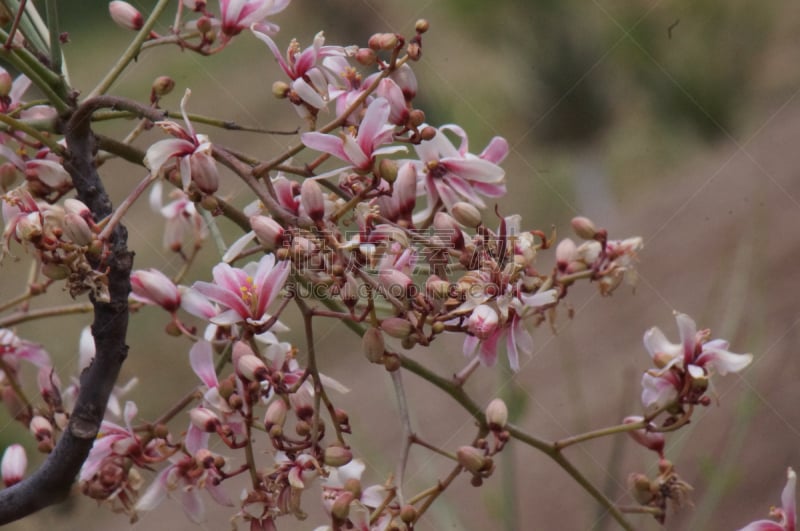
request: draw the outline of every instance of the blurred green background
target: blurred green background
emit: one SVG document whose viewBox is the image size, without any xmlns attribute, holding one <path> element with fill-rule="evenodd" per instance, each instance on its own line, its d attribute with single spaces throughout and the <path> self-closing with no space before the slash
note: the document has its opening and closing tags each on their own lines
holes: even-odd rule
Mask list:
<svg viewBox="0 0 800 531">
<path fill-rule="evenodd" d="M 513 150 L 506 163 L 509 195 L 500 202 L 502 214 L 522 213 L 525 228 L 556 229 L 567 237 L 569 219 L 580 212 L 608 229 L 612 237 L 644 236 L 637 290 L 622 287 L 610 298 L 601 298 L 592 285 L 570 290 L 571 318 L 561 309 L 554 334 L 546 325 L 535 331 L 536 352 L 513 377 L 503 370 L 479 369 L 468 390 L 483 403 L 500 394 L 510 402 L 520 425 L 548 440 L 611 424 L 639 411 L 639 377 L 651 362 L 641 344 L 642 333 L 654 324 L 676 339 L 672 310 L 687 312 L 717 337 L 729 338 L 734 352 L 754 352 L 755 363 L 743 374 L 714 379 L 715 404 L 696 413 L 691 425 L 668 438 L 667 456 L 693 488 L 693 505 L 668 516 L 666 530 L 735 529 L 767 515 L 770 506 L 779 503 L 787 466 L 800 467 L 800 362 L 797 357 L 799 309 L 800 152 L 795 144 L 800 134 L 800 9 L 796 2 L 580 1 L 372 0 L 296 0 L 273 20 L 283 27 L 276 39 L 283 48 L 293 36 L 306 46 L 321 28 L 330 44 L 363 44 L 373 32 L 393 31 L 410 36 L 417 18 L 428 18 L 432 29 L 424 36 L 422 61 L 413 66 L 421 84 L 417 101 L 431 124 L 458 123 L 470 133 L 471 150 L 478 153 L 493 135 L 506 136 Z M 528 447 L 511 444 L 493 477 L 479 490 L 460 477 L 418 527 L 425 530 L 530 529 L 616 529 L 615 525 L 565 473 Z M 155 76 L 170 74 L 177 88 L 163 104 L 174 111 L 185 88 L 193 89 L 190 111 L 286 131 L 298 126 L 295 112 L 271 97 L 270 86 L 281 74 L 265 45 L 245 33 L 219 56 L 204 58 L 171 47 L 143 54 L 110 92 L 145 100 Z M 353 421 L 355 445 L 369 465 L 365 480 L 380 483 L 395 467 L 401 433 L 388 375 L 363 361 L 357 342 L 335 323 L 322 322 L 318 328 L 323 371 L 355 389 L 340 400 Z M 158 334 L 167 321 L 161 311 L 147 307 L 133 318 L 130 355 L 122 382 L 136 373 L 142 381 L 130 395 L 148 420 L 195 382 L 186 360 L 187 342 Z M 62 25 L 72 41 L 65 49 L 73 85 L 87 94 L 132 36 L 110 23 L 104 1 L 61 2 Z M 655 459 L 625 437 L 590 442 L 567 453 L 611 498 L 630 505 L 625 480 L 630 472 L 655 473 Z M 452 402 L 409 374 L 405 376 L 416 428 L 427 440 L 452 450 L 469 441 L 473 423 Z M 78 498 L 14 525 L 9 529 L 128 529 L 127 520 Z M 128 224 L 138 266 L 177 271 L 181 261 L 161 250 L 161 222 L 141 203 L 130 214 Z M 46 344 L 65 379 L 76 364 L 78 334 L 87 317 L 19 326 L 19 334 Z M 297 138 L 229 133 L 198 127 L 216 141 L 267 160 Z M 447 375 L 463 366 L 459 337 L 428 350 L 416 349 L 411 354 Z M 415 449 L 409 468 L 407 493 L 430 486 L 449 465 Z M 178 501 L 167 501 L 153 514 L 144 514 L 134 529 L 196 529 L 182 517 Z M 114 163 L 104 169 L 117 203 L 144 174 L 143 169 Z M 1 267 L 0 296 L 16 294 L 23 265 L 6 260 Z M 229 512 L 210 503 L 208 529 L 227 529 Z M 308 521 L 280 520 L 280 529 L 312 529 L 324 521 L 314 512 Z M 252 200 L 243 186 L 230 179 L 227 198 L 240 206 Z M 209 278 L 201 271 L 218 259 L 209 246 L 191 278 Z M 630 516 L 639 530 L 660 528 L 646 516 Z M 285 337 L 303 348 L 297 320 L 287 319 L 293 331 Z M 132 124 L 105 124 L 102 132 L 123 135 Z M 52 290 L 47 302 L 64 302 L 68 295 Z M 541 253 L 541 271 L 552 266 L 552 255 Z M 4 419 L 2 436 L 20 433 Z M 161 137 L 152 132 L 137 144 L 143 147 Z M 224 222 L 221 227 L 229 242 L 237 233 Z M 131 2 L 144 12 L 152 2 Z"/>
</svg>

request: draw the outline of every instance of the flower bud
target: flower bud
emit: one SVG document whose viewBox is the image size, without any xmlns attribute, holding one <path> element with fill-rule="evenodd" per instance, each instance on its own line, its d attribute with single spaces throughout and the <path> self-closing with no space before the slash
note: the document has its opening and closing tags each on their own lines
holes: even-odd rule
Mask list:
<svg viewBox="0 0 800 531">
<path fill-rule="evenodd" d="M 12 444 L 6 448 L 0 463 L 0 470 L 5 487 L 9 487 L 21 481 L 25 473 L 27 465 L 27 458 L 25 450 L 20 444 Z"/>
<path fill-rule="evenodd" d="M 262 381 L 268 378 L 268 369 L 262 360 L 253 354 L 246 354 L 238 358 L 238 359 L 235 363 L 236 373 L 241 377 L 249 381 Z"/>
<path fill-rule="evenodd" d="M 9 95 L 13 86 L 13 80 L 11 75 L 4 69 L 0 66 L 0 97 L 5 98 Z"/>
<path fill-rule="evenodd" d="M 389 75 L 390 79 L 394 80 L 401 89 L 406 100 L 409 101 L 413 100 L 417 93 L 418 85 L 414 72 L 408 64 L 403 64 Z"/>
<path fill-rule="evenodd" d="M 464 202 L 457 202 L 450 210 L 450 214 L 454 217 L 457 222 L 464 226 L 473 228 L 479 226 L 482 221 L 480 211 L 472 204 Z"/>
<path fill-rule="evenodd" d="M 473 309 L 467 324 L 469 332 L 482 340 L 488 339 L 498 328 L 499 321 L 499 317 L 496 311 L 491 307 L 485 304 L 482 304 Z"/>
<path fill-rule="evenodd" d="M 455 219 L 450 215 L 444 212 L 439 212 L 435 214 L 433 224 L 435 230 L 434 235 L 442 239 L 443 243 L 451 245 L 456 249 L 463 249 L 464 245 L 464 239 L 463 234 Z"/>
<path fill-rule="evenodd" d="M 379 173 L 382 179 L 390 183 L 395 182 L 398 174 L 398 167 L 397 162 L 391 159 L 382 159 L 379 163 Z"/>
<path fill-rule="evenodd" d="M 0 165 L 0 189 L 4 190 L 8 190 L 16 183 L 20 176 L 20 173 L 17 167 L 13 163 L 7 162 Z"/>
<path fill-rule="evenodd" d="M 194 426 L 202 431 L 210 433 L 216 432 L 217 428 L 221 425 L 221 421 L 213 411 L 207 408 L 201 407 L 196 407 L 189 411 L 190 421 Z"/>
<path fill-rule="evenodd" d="M 628 431 L 629 436 L 640 445 L 663 456 L 663 452 L 665 443 L 665 437 L 663 433 L 649 431 L 646 429 L 640 429 Z M 623 421 L 624 424 L 631 424 L 641 422 L 644 418 L 640 416 L 628 416 Z"/>
<path fill-rule="evenodd" d="M 257 215 L 249 218 L 250 224 L 260 243 L 268 250 L 274 250 L 282 244 L 284 238 L 285 230 L 281 225 L 272 218 L 267 216 Z"/>
<path fill-rule="evenodd" d="M 647 505 L 652 500 L 654 495 L 652 483 L 646 475 L 639 473 L 631 473 L 628 478 L 628 485 L 635 500 L 642 505 Z"/>
<path fill-rule="evenodd" d="M 504 401 L 499 398 L 495 398 L 488 405 L 485 413 L 487 422 L 493 431 L 500 431 L 504 429 L 507 423 L 508 417 L 508 410 Z"/>
<path fill-rule="evenodd" d="M 450 296 L 451 284 L 447 281 L 442 279 L 435 275 L 431 275 L 426 282 L 426 293 L 431 297 L 438 299 L 444 299 Z"/>
<path fill-rule="evenodd" d="M 52 438 L 52 426 L 46 418 L 37 415 L 32 418 L 29 425 L 29 431 L 33 434 L 37 441 L 41 441 Z"/>
<path fill-rule="evenodd" d="M 124 28 L 137 31 L 144 25 L 144 19 L 140 12 L 130 4 L 121 0 L 114 0 L 109 3 L 109 12 L 112 19 L 115 23 Z"/>
<path fill-rule="evenodd" d="M 360 48 L 355 55 L 355 60 L 360 64 L 364 66 L 371 66 L 377 62 L 377 55 L 373 49 L 367 48 Z"/>
<path fill-rule="evenodd" d="M 189 9 L 198 12 L 202 12 L 205 8 L 207 4 L 207 0 L 182 0 L 184 5 Z"/>
<path fill-rule="evenodd" d="M 413 326 L 407 319 L 396 317 L 385 318 L 381 323 L 380 328 L 388 335 L 395 338 L 402 339 L 409 336 L 413 330 Z"/>
<path fill-rule="evenodd" d="M 155 100 L 171 93 L 175 86 L 175 82 L 170 76 L 159 76 L 153 82 L 151 90 L 151 99 Z"/>
<path fill-rule="evenodd" d="M 191 179 L 202 193 L 207 194 L 212 194 L 217 191 L 219 184 L 219 172 L 214 159 L 209 153 L 199 151 L 192 154 L 190 157 Z"/>
<path fill-rule="evenodd" d="M 301 205 L 309 217 L 315 221 L 321 221 L 325 213 L 325 205 L 323 193 L 319 184 L 315 181 L 310 179 L 305 179 L 301 186 Z"/>
<path fill-rule="evenodd" d="M 383 337 L 380 329 L 373 327 L 368 329 L 367 329 L 362 338 L 362 349 L 367 359 L 372 363 L 382 363 L 384 354 L 385 346 Z"/>
<path fill-rule="evenodd" d="M 561 271 L 566 271 L 568 264 L 577 258 L 577 247 L 573 240 L 566 238 L 561 240 L 557 246 L 555 251 L 557 266 Z"/>
<path fill-rule="evenodd" d="M 340 291 L 340 296 L 345 305 L 352 309 L 357 304 L 358 300 L 358 283 L 351 273 L 346 273 L 345 276 L 346 279 Z"/>
<path fill-rule="evenodd" d="M 291 89 L 289 85 L 282 81 L 275 81 L 272 86 L 272 93 L 275 98 L 279 99 L 283 99 L 287 97 Z"/>
<path fill-rule="evenodd" d="M 352 452 L 345 447 L 332 445 L 327 447 L 324 452 L 324 464 L 333 467 L 340 467 L 349 463 L 352 459 Z"/>
<path fill-rule="evenodd" d="M 95 235 L 84 218 L 74 213 L 67 212 L 64 217 L 63 230 L 68 239 L 77 245 L 82 246 L 88 246 L 94 239 Z"/>
<path fill-rule="evenodd" d="M 385 50 L 390 51 L 396 47 L 398 43 L 398 38 L 396 34 L 390 33 L 378 33 L 371 36 L 368 41 L 368 46 L 375 51 Z"/>
<path fill-rule="evenodd" d="M 411 524 L 416 521 L 418 516 L 418 512 L 413 505 L 407 504 L 402 507 L 400 514 L 400 518 L 403 522 L 407 524 Z"/>
<path fill-rule="evenodd" d="M 582 216 L 576 216 L 571 221 L 571 225 L 576 235 L 585 240 L 590 240 L 594 239 L 598 232 L 596 227 L 590 219 Z"/>
<path fill-rule="evenodd" d="M 180 307 L 181 299 L 180 293 L 176 285 L 163 272 L 152 268 L 148 270 L 140 270 L 134 271 L 131 275 L 131 287 L 133 295 L 135 299 L 145 303 L 160 306 L 168 312 L 173 313 Z"/>
<path fill-rule="evenodd" d="M 420 19 L 416 21 L 415 26 L 415 31 L 420 34 L 424 33 L 428 31 L 430 26 L 428 21 L 425 19 Z"/>
<path fill-rule="evenodd" d="M 271 402 L 266 412 L 264 421 L 266 430 L 272 436 L 272 432 L 273 428 L 282 428 L 285 423 L 287 415 L 288 407 L 285 401 L 279 398 Z"/>
<path fill-rule="evenodd" d="M 471 473 L 476 474 L 482 474 L 490 469 L 492 465 L 492 460 L 484 455 L 483 451 L 472 446 L 461 446 L 456 453 L 458 463 Z"/>
</svg>

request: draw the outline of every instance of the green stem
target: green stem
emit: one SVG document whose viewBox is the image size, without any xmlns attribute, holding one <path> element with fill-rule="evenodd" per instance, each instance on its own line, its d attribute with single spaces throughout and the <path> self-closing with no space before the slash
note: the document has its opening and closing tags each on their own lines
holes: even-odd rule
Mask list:
<svg viewBox="0 0 800 531">
<path fill-rule="evenodd" d="M 62 68 L 62 54 L 60 44 L 60 27 L 58 19 L 57 0 L 46 0 L 47 25 L 49 32 L 49 41 L 51 68 L 54 72 L 61 72 Z"/>
<path fill-rule="evenodd" d="M 150 37 L 151 31 L 160 15 L 164 12 L 170 0 L 159 0 L 146 21 L 133 40 L 120 58 L 106 75 L 100 82 L 90 93 L 87 100 L 106 93 L 111 86 L 131 62 L 136 59 L 144 42 Z"/>
<path fill-rule="evenodd" d="M 12 66 L 25 75 L 43 92 L 45 96 L 60 114 L 71 108 L 67 102 L 68 98 L 66 94 L 59 94 L 53 87 L 63 87 L 63 84 L 58 76 L 46 68 L 31 54 L 25 50 L 19 49 L 10 49 L 0 45 L 0 58 L 9 62 Z M 0 29 L 0 42 L 6 43 L 9 35 Z M 60 92 L 66 92 L 63 88 Z"/>
</svg>

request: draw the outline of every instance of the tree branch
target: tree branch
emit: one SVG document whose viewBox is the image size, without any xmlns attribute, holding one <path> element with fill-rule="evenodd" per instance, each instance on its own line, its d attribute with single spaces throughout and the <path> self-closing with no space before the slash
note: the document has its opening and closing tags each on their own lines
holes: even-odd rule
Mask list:
<svg viewBox="0 0 800 531">
<path fill-rule="evenodd" d="M 109 299 L 106 303 L 90 295 L 94 311 L 93 334 L 97 353 L 90 366 L 81 373 L 80 391 L 68 425 L 53 451 L 38 470 L 25 480 L 0 492 L 0 525 L 22 518 L 45 507 L 58 503 L 66 497 L 97 436 L 107 402 L 129 349 L 125 342 L 129 315 L 128 302 L 133 255 L 127 248 L 127 231 L 120 223 L 109 237 L 107 255 L 92 260 L 93 269 L 107 271 Z M 103 219 L 112 213 L 112 206 L 93 162 L 95 139 L 90 128 L 90 115 L 98 108 L 108 105 L 111 98 L 96 98 L 85 103 L 74 113 L 67 124 L 66 137 L 69 152 L 64 165 L 70 174 L 79 199 L 89 207 L 96 219 Z"/>
</svg>

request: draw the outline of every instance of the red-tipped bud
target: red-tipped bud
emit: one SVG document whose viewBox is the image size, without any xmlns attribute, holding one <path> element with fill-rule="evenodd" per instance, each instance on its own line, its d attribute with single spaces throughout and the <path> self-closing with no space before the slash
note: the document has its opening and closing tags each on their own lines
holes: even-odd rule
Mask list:
<svg viewBox="0 0 800 531">
<path fill-rule="evenodd" d="M 367 329 L 362 338 L 362 349 L 367 359 L 372 363 L 382 363 L 384 354 L 385 346 L 383 336 L 380 329 L 372 327 L 372 328 Z"/>
<path fill-rule="evenodd" d="M 577 257 L 577 247 L 574 241 L 566 237 L 565 239 L 561 240 L 557 246 L 555 251 L 557 264 L 559 270 L 565 271 L 570 263 L 574 261 Z"/>
<path fill-rule="evenodd" d="M 628 432 L 632 439 L 642 446 L 659 454 L 663 456 L 663 452 L 665 443 L 665 437 L 663 433 L 655 432 L 651 432 L 646 429 L 636 429 Z M 624 424 L 631 424 L 641 422 L 644 418 L 640 416 L 628 416 L 623 421 Z"/>
<path fill-rule="evenodd" d="M 315 221 L 321 221 L 325 213 L 325 203 L 322 190 L 319 184 L 315 180 L 307 179 L 301 184 L 301 205 L 309 217 Z"/>
<path fill-rule="evenodd" d="M 180 293 L 176 285 L 165 275 L 160 271 L 152 268 L 147 270 L 140 270 L 134 271 L 131 275 L 131 286 L 133 294 L 133 298 L 142 302 L 159 306 L 170 313 L 174 313 L 180 306 L 181 298 Z"/>
<path fill-rule="evenodd" d="M 190 420 L 193 425 L 202 431 L 211 433 L 216 432 L 217 428 L 221 425 L 221 421 L 213 411 L 207 408 L 201 407 L 197 407 L 189 411 Z"/>
<path fill-rule="evenodd" d="M 2 476 L 3 483 L 8 487 L 20 482 L 24 476 L 27 465 L 27 456 L 24 448 L 19 444 L 13 444 L 6 448 L 0 463 L 0 469 Z"/>
<path fill-rule="evenodd" d="M 140 12 L 130 4 L 124 1 L 118 0 L 114 0 L 109 3 L 109 12 L 112 19 L 115 23 L 124 28 L 137 31 L 144 25 L 144 19 Z"/>
<path fill-rule="evenodd" d="M 272 218 L 267 216 L 257 215 L 249 218 L 250 224 L 260 243 L 268 250 L 273 250 L 281 246 L 284 240 L 285 230 L 281 225 Z"/>
<path fill-rule="evenodd" d="M 240 357 L 235 363 L 236 371 L 239 376 L 249 381 L 262 381 L 268 378 L 268 369 L 262 360 L 253 354 L 247 354 Z"/>
<path fill-rule="evenodd" d="M 53 429 L 51 423 L 45 418 L 41 416 L 34 416 L 31 420 L 29 426 L 29 431 L 33 434 L 37 441 L 44 441 L 52 438 L 52 433 Z"/>
<path fill-rule="evenodd" d="M 508 417 L 508 410 L 504 401 L 499 398 L 495 398 L 488 405 L 485 413 L 487 422 L 493 431 L 500 431 L 504 429 L 507 423 Z"/>
<path fill-rule="evenodd" d="M 390 317 L 382 321 L 380 327 L 385 333 L 392 337 L 400 339 L 408 337 L 414 329 L 411 323 L 405 319 L 397 317 Z"/>
<path fill-rule="evenodd" d="M 341 446 L 328 446 L 324 452 L 324 464 L 333 467 L 340 467 L 346 465 L 351 461 L 353 456 L 350 450 Z"/>
<path fill-rule="evenodd" d="M 594 239 L 598 232 L 596 227 L 590 219 L 579 215 L 571 220 L 571 225 L 576 235 L 585 240 L 590 240 Z"/>
<path fill-rule="evenodd" d="M 448 243 L 455 249 L 463 250 L 465 242 L 462 231 L 454 218 L 450 215 L 444 212 L 438 212 L 434 218 L 433 224 L 435 231 L 435 236 L 439 238 L 444 242 Z"/>
</svg>

